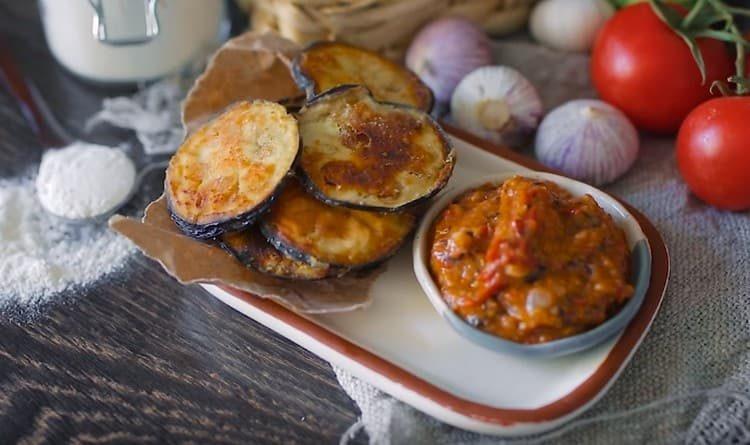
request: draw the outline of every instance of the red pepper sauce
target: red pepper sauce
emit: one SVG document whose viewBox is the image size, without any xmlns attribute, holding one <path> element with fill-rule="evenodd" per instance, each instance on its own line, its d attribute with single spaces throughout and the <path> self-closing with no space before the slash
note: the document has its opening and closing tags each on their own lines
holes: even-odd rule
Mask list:
<svg viewBox="0 0 750 445">
<path fill-rule="evenodd" d="M 577 198 L 553 183 L 515 176 L 500 186 L 487 184 L 464 194 L 444 210 L 435 223 L 430 259 L 431 272 L 449 306 L 469 323 L 495 335 L 521 343 L 540 343 L 576 334 L 597 326 L 616 313 L 633 294 L 633 287 L 628 283 L 630 252 L 623 230 L 616 226 L 611 217 L 588 195 Z"/>
</svg>

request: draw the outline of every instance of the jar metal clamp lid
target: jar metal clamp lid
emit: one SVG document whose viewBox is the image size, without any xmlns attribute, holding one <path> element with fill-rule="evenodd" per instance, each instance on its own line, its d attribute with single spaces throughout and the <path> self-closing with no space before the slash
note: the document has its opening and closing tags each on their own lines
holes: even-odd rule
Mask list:
<svg viewBox="0 0 750 445">
<path fill-rule="evenodd" d="M 143 0 L 139 1 L 127 0 L 88 0 L 94 10 L 92 31 L 95 38 L 102 43 L 114 46 L 135 45 L 147 43 L 159 35 L 159 22 L 157 12 L 157 0 Z M 128 20 L 127 23 L 141 23 L 143 26 L 122 26 L 123 21 L 120 16 L 133 17 L 132 21 Z"/>
</svg>

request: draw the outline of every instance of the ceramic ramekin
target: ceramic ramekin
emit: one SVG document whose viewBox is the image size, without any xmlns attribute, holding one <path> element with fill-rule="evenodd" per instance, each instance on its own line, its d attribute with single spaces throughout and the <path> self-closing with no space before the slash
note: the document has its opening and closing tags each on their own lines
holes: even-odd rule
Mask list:
<svg viewBox="0 0 750 445">
<path fill-rule="evenodd" d="M 416 277 L 431 303 L 441 316 L 461 335 L 473 342 L 495 351 L 526 356 L 539 356 L 552 357 L 570 354 L 596 346 L 622 332 L 637 312 L 643 302 L 649 283 L 651 271 L 651 251 L 647 240 L 637 221 L 617 200 L 600 190 L 581 182 L 553 174 L 537 172 L 506 172 L 478 179 L 457 187 L 451 187 L 433 203 L 425 215 L 416 233 L 413 246 L 413 261 Z M 474 327 L 455 314 L 443 299 L 439 290 L 428 269 L 432 226 L 435 220 L 444 208 L 464 192 L 489 182 L 499 184 L 516 175 L 554 182 L 576 196 L 591 195 L 604 210 L 612 216 L 616 224 L 623 229 L 632 252 L 631 282 L 634 286 L 634 295 L 616 315 L 595 328 L 576 335 L 544 343 L 530 345 L 518 343 L 493 335 Z"/>
</svg>

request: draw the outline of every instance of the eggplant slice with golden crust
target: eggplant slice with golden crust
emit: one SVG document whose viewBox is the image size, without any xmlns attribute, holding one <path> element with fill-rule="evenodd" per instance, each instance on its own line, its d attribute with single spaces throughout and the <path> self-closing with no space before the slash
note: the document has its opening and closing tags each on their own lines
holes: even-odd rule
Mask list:
<svg viewBox="0 0 750 445">
<path fill-rule="evenodd" d="M 309 261 L 313 259 L 345 268 L 358 269 L 374 265 L 390 257 L 403 243 L 415 225 L 416 217 L 409 212 L 399 213 L 378 213 L 331 206 L 319 201 L 309 194 L 296 182 L 290 182 L 268 212 L 260 220 L 261 231 L 268 241 L 278 250 L 301 261 Z"/>
<path fill-rule="evenodd" d="M 304 184 L 317 198 L 330 204 L 383 212 L 398 211 L 428 199 L 444 187 L 451 176 L 455 161 L 455 155 L 441 128 L 429 115 L 413 108 L 389 103 L 378 103 L 363 86 L 342 86 L 329 91 L 309 102 L 298 114 L 298 118 L 302 147 L 300 158 L 300 168 Z"/>
<path fill-rule="evenodd" d="M 166 172 L 165 189 L 170 215 L 180 229 L 189 236 L 200 239 L 213 238 L 227 232 L 240 230 L 252 224 L 262 212 L 266 210 L 280 190 L 295 162 L 299 149 L 299 133 L 296 120 L 281 105 L 271 102 L 259 100 L 237 103 L 222 114 L 197 130 L 187 138 L 172 158 Z"/>
<path fill-rule="evenodd" d="M 288 256 L 274 248 L 263 236 L 255 226 L 245 231 L 222 235 L 219 239 L 219 244 L 246 266 L 265 274 L 278 278 L 300 280 L 315 280 L 343 275 L 347 270 L 317 261 L 301 261 Z"/>
<path fill-rule="evenodd" d="M 305 91 L 310 99 L 333 88 L 343 85 L 362 85 L 368 88 L 377 100 L 408 105 L 427 111 L 431 110 L 433 103 L 433 95 L 430 89 L 413 73 L 406 68 L 372 51 L 338 42 L 324 42 L 314 43 L 301 52 L 293 62 L 293 76 L 299 87 Z"/>
</svg>

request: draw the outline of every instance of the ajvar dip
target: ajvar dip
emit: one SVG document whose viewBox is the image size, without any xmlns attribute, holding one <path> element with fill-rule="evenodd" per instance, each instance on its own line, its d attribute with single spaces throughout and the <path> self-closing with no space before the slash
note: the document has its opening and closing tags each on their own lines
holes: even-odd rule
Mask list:
<svg viewBox="0 0 750 445">
<path fill-rule="evenodd" d="M 633 287 L 628 283 L 630 254 L 625 234 L 591 196 L 575 197 L 555 184 L 516 176 L 500 185 L 487 184 L 465 193 L 443 211 L 434 224 L 430 260 L 430 269 L 444 299 L 453 310 L 469 323 L 485 331 L 516 342 L 530 344 L 544 342 L 576 334 L 599 325 L 618 311 L 633 294 Z"/>
</svg>

